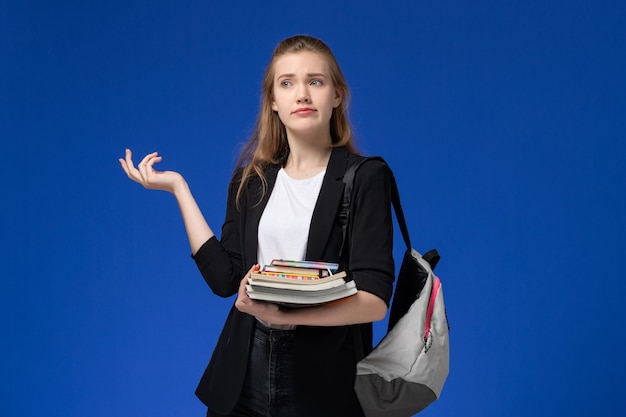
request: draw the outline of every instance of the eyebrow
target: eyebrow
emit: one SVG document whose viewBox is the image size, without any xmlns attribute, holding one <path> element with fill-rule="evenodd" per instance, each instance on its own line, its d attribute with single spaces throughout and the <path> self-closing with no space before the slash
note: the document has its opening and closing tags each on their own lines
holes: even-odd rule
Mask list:
<svg viewBox="0 0 626 417">
<path fill-rule="evenodd" d="M 321 73 L 309 73 L 305 74 L 310 78 L 315 77 L 322 77 L 327 78 L 327 76 L 325 74 Z M 295 74 L 289 73 L 287 74 L 282 74 L 277 77 L 277 79 L 286 78 L 291 78 L 295 77 Z"/>
</svg>

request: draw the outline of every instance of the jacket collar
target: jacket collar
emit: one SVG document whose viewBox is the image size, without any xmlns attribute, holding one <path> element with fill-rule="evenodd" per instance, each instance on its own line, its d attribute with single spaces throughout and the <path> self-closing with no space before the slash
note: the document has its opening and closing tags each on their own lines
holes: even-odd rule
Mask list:
<svg viewBox="0 0 626 417">
<path fill-rule="evenodd" d="M 345 147 L 338 147 L 333 149 L 331 155 L 312 217 L 307 245 L 306 259 L 323 261 L 322 257 L 338 214 L 338 210 L 340 205 L 344 187 L 342 180 L 347 164 L 347 159 L 349 154 Z"/>
</svg>

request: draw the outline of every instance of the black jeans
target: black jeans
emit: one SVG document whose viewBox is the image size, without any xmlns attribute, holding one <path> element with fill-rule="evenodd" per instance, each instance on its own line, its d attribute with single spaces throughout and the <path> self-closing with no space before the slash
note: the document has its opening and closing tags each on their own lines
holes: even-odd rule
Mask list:
<svg viewBox="0 0 626 417">
<path fill-rule="evenodd" d="M 296 417 L 293 386 L 293 342 L 294 330 L 276 330 L 268 328 L 257 321 L 253 340 L 245 382 L 238 403 L 232 413 L 227 416 L 220 415 L 207 411 L 207 417 Z"/>
</svg>

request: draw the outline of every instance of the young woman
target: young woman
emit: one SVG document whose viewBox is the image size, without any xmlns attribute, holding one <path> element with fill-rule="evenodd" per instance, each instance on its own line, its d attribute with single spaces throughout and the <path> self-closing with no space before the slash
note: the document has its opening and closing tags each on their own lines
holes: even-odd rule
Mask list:
<svg viewBox="0 0 626 417">
<path fill-rule="evenodd" d="M 372 322 L 384 318 L 391 298 L 394 273 L 389 173 L 384 163 L 372 162 L 363 165 L 355 180 L 348 249 L 340 256 L 342 234 L 338 216 L 343 189 L 342 177 L 347 166 L 358 158 L 347 116 L 348 86 L 333 53 L 321 40 L 307 36 L 294 36 L 281 41 L 275 49 L 262 81 L 262 102 L 254 133 L 244 148 L 229 187 L 226 217 L 219 240 L 205 220 L 183 177 L 176 172 L 155 170 L 154 165 L 162 160 L 156 152 L 145 156 L 135 169 L 130 149 L 120 163 L 127 175 L 146 188 L 169 191 L 177 199 L 191 246 L 192 256 L 212 291 L 222 297 L 237 295 L 207 368 L 195 393 L 208 408 L 207 416 L 363 416 L 353 389 L 356 362 L 354 326 L 361 326 L 363 350 L 367 353 L 372 347 Z M 245 283 L 252 270 L 270 262 L 273 258 L 319 260 L 339 263 L 355 282 L 358 290 L 355 295 L 320 306 L 296 309 L 281 308 L 275 304 L 251 300 L 246 294 Z"/>
</svg>

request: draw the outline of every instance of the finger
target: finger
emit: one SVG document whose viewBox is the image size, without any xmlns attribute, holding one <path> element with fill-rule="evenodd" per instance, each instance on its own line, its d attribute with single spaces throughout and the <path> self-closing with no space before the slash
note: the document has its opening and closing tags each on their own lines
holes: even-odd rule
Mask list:
<svg viewBox="0 0 626 417">
<path fill-rule="evenodd" d="M 155 157 L 158 156 L 158 152 L 154 152 L 145 156 L 142 160 L 138 165 L 139 166 L 143 166 L 147 164 L 150 159 Z"/>
<path fill-rule="evenodd" d="M 157 172 L 153 167 L 154 164 L 159 162 L 163 159 L 159 155 L 158 157 L 154 157 L 148 160 L 144 167 L 144 171 L 143 169 L 145 184 L 146 186 L 150 186 L 154 182 L 155 176 Z"/>
<path fill-rule="evenodd" d="M 240 294 L 244 294 L 247 298 L 248 300 L 252 300 L 248 297 L 247 293 L 246 286 L 249 282 L 249 278 L 251 277 L 252 272 L 256 272 L 260 269 L 260 265 L 258 264 L 254 264 L 246 274 L 241 281 L 240 284 L 239 290 Z"/>
<path fill-rule="evenodd" d="M 125 159 L 120 158 L 119 160 L 122 167 L 125 172 L 129 178 L 136 182 L 141 183 L 141 177 L 138 170 L 134 166 L 132 159 L 132 153 L 130 149 L 126 149 Z"/>
<path fill-rule="evenodd" d="M 119 160 L 121 166 L 125 173 L 129 176 L 129 170 L 125 160 L 122 158 L 117 159 Z"/>
<path fill-rule="evenodd" d="M 248 283 L 248 278 L 246 275 L 240 282 L 239 289 L 238 291 L 240 296 L 244 295 L 247 296 L 246 286 Z"/>
<path fill-rule="evenodd" d="M 242 279 L 239 286 L 238 292 L 238 296 L 235 304 L 240 311 L 243 311 L 254 302 L 247 294 L 246 285 L 249 283 L 249 279 L 253 271 L 258 271 L 261 265 L 255 264 L 249 270 Z"/>
<path fill-rule="evenodd" d="M 157 152 L 153 152 L 153 153 L 146 155 L 138 165 L 138 171 L 142 180 L 142 184 L 146 185 L 148 181 L 148 171 L 150 170 L 148 166 L 149 161 L 153 158 L 157 156 L 158 154 Z"/>
<path fill-rule="evenodd" d="M 248 274 L 241 279 L 239 287 L 237 299 L 235 304 L 240 311 L 245 312 L 246 308 L 253 302 L 248 295 L 246 289 Z"/>
<path fill-rule="evenodd" d="M 245 277 L 248 278 L 251 276 L 252 272 L 258 272 L 260 269 L 260 265 L 258 264 L 254 264 L 250 269 L 248 272 Z"/>
<path fill-rule="evenodd" d="M 145 164 L 148 173 L 154 172 L 153 171 L 153 166 L 154 164 L 162 161 L 162 157 L 160 156 L 156 156 L 147 161 L 146 166 Z"/>
<path fill-rule="evenodd" d="M 130 149 L 126 149 L 125 152 L 125 162 L 128 168 L 133 167 L 134 169 L 134 165 L 132 159 L 132 153 Z"/>
<path fill-rule="evenodd" d="M 129 174 L 129 176 L 134 177 L 138 177 L 138 172 L 137 167 L 136 169 L 132 160 L 132 153 L 130 149 L 126 149 L 125 161 L 125 165 Z"/>
</svg>

